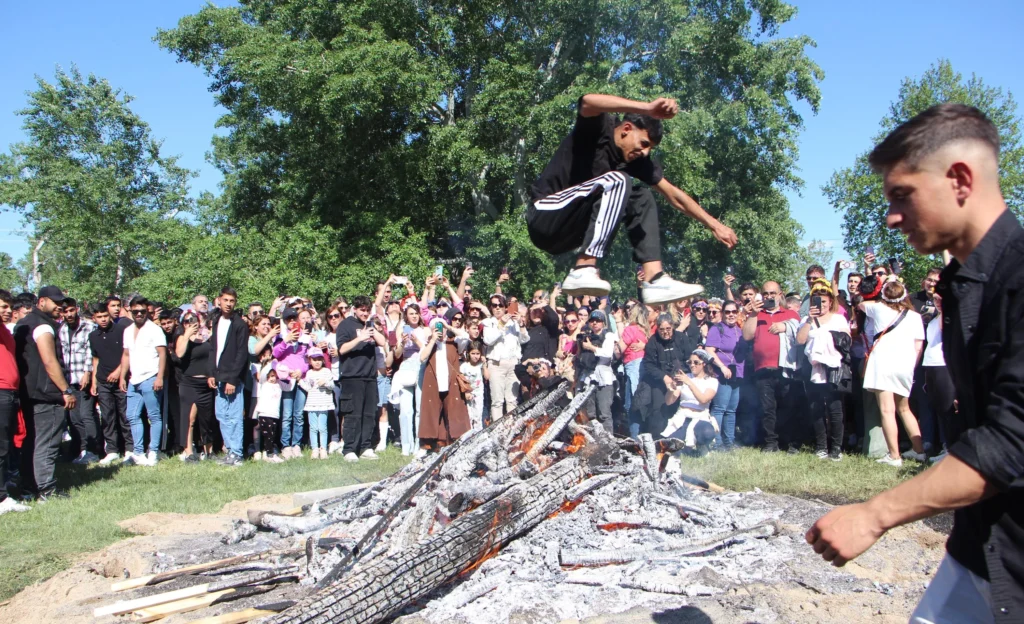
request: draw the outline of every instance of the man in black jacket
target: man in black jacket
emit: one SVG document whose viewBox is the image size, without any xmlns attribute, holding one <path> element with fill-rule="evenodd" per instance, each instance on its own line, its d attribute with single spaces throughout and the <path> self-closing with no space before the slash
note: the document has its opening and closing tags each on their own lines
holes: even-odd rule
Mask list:
<svg viewBox="0 0 1024 624">
<path fill-rule="evenodd" d="M 213 321 L 212 336 L 216 349 L 208 382 L 211 389 L 216 389 L 215 413 L 228 454 L 221 463 L 230 466 L 238 465 L 242 461 L 244 449 L 244 417 L 243 376 L 248 365 L 248 326 L 242 318 L 234 314 L 237 296 L 235 289 L 225 286 L 218 297 L 220 315 Z"/>
<path fill-rule="evenodd" d="M 14 333 L 16 348 L 15 355 L 21 379 L 21 402 L 28 435 L 23 446 L 21 475 L 24 489 L 42 500 L 52 495 L 56 486 L 54 471 L 65 420 L 65 411 L 74 409 L 76 402 L 74 392 L 66 381 L 57 322 L 61 315 L 65 297 L 58 287 L 46 286 L 39 291 L 37 305 L 16 324 Z"/>
<path fill-rule="evenodd" d="M 931 255 L 947 249 L 955 259 L 943 270 L 937 291 L 943 301 L 943 354 L 956 389 L 958 410 L 949 434 L 948 456 L 920 475 L 864 503 L 840 507 L 818 520 L 805 536 L 819 554 L 839 566 L 867 550 L 887 529 L 954 509 L 954 525 L 947 544 L 947 554 L 912 617 L 912 622 L 1021 622 L 1024 615 L 1024 342 L 1024 230 L 1007 208 L 999 186 L 999 130 L 976 108 L 958 104 L 943 104 L 931 108 L 897 128 L 874 150 L 868 160 L 883 176 L 885 192 L 890 202 L 888 226 L 900 229 L 919 253 Z"/>
</svg>

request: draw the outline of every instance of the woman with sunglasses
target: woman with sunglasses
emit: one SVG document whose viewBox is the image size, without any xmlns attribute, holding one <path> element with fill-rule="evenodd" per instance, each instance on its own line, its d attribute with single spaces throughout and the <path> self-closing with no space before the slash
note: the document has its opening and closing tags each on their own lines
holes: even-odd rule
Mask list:
<svg viewBox="0 0 1024 624">
<path fill-rule="evenodd" d="M 337 329 L 347 312 L 348 307 L 343 298 L 339 298 L 343 303 L 333 303 L 324 314 L 324 325 L 328 328 L 320 348 L 329 355 L 330 365 L 333 381 L 333 389 L 334 409 L 328 419 L 328 433 L 330 437 L 330 442 L 328 446 L 328 453 L 336 453 L 341 451 L 341 441 L 340 434 L 341 430 L 340 415 L 338 408 L 338 403 L 341 394 L 340 377 L 340 363 L 337 346 Z"/>
<path fill-rule="evenodd" d="M 718 434 L 718 425 L 709 413 L 708 408 L 718 389 L 718 381 L 713 374 L 711 354 L 702 349 L 697 349 L 690 354 L 688 361 L 690 372 L 687 373 L 680 369 L 672 376 L 676 387 L 665 394 L 665 405 L 678 405 L 674 415 L 670 418 L 662 432 L 662 436 L 676 438 L 684 441 L 687 449 L 702 456 L 708 450 Z"/>
<path fill-rule="evenodd" d="M 577 341 L 580 332 L 583 328 L 577 311 L 567 310 L 563 317 L 564 330 L 559 339 L 559 347 L 556 354 L 556 373 L 570 382 L 574 384 L 575 378 L 574 358 L 577 352 Z"/>
<path fill-rule="evenodd" d="M 818 458 L 842 461 L 841 447 L 843 442 L 844 396 L 829 380 L 829 369 L 840 368 L 849 356 L 849 344 L 852 340 L 847 340 L 845 357 L 837 341 L 836 333 L 850 335 L 850 323 L 839 313 L 839 300 L 834 295 L 831 285 L 824 279 L 816 279 L 812 285 L 809 301 L 808 316 L 804 318 L 797 334 L 797 343 L 805 346 L 804 351 L 811 365 L 811 376 L 807 387 L 810 411 L 815 438 L 815 452 Z"/>
<path fill-rule="evenodd" d="M 740 400 L 742 383 L 744 375 L 744 362 L 749 352 L 749 344 L 743 340 L 742 327 L 739 323 L 739 304 L 734 301 L 726 301 L 722 307 L 723 321 L 712 326 L 708 332 L 705 350 L 712 356 L 712 366 L 719 371 L 720 382 L 710 410 L 718 426 L 719 433 L 716 439 L 716 446 L 723 450 L 732 450 L 735 445 L 736 414 Z"/>
<path fill-rule="evenodd" d="M 708 329 L 710 327 L 709 304 L 707 300 L 703 298 L 698 298 L 690 305 L 690 314 L 681 316 L 677 320 L 677 330 L 684 334 L 695 349 L 705 343 Z"/>
</svg>

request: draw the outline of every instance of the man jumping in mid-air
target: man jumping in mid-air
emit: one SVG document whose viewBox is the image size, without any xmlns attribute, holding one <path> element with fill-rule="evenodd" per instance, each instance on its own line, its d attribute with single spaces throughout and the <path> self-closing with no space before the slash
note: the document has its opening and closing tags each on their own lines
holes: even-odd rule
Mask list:
<svg viewBox="0 0 1024 624">
<path fill-rule="evenodd" d="M 634 178 L 655 188 L 679 211 L 698 220 L 731 250 L 737 243 L 735 232 L 704 211 L 691 197 L 664 178 L 660 165 L 650 157 L 650 151 L 660 142 L 662 135 L 661 119 L 671 119 L 679 110 L 673 99 L 659 98 L 649 103 L 634 101 L 610 95 L 589 94 L 581 97 L 574 129 L 563 141 L 540 177 L 530 188 L 531 202 L 527 210 L 527 223 L 531 239 L 537 247 L 553 255 L 579 249 L 576 264 L 562 284 L 562 292 L 573 295 L 608 295 L 611 285 L 599 276 L 595 262 L 608 251 L 619 224 L 623 219 L 634 251 L 634 260 L 644 266 L 643 298 L 646 304 L 663 304 L 693 296 L 703 291 L 703 286 L 683 283 L 669 277 L 662 269 L 658 209 L 650 189 L 634 183 Z M 612 112 L 625 114 L 621 122 L 613 117 Z"/>
</svg>

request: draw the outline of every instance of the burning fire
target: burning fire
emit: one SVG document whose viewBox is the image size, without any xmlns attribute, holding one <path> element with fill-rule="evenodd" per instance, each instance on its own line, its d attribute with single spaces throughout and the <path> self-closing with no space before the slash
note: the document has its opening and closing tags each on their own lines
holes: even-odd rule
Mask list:
<svg viewBox="0 0 1024 624">
<path fill-rule="evenodd" d="M 627 529 L 638 529 L 643 528 L 642 525 L 634 523 L 618 522 L 611 523 L 599 524 L 598 523 L 597 528 L 604 531 L 613 531 Z"/>
<path fill-rule="evenodd" d="M 501 545 L 494 543 L 495 532 L 498 526 L 505 522 L 509 517 L 512 511 L 512 505 L 510 501 L 502 501 L 496 510 L 490 525 L 486 530 L 487 536 L 487 540 L 479 557 L 462 571 L 461 570 L 460 575 L 467 575 L 476 569 L 488 559 L 495 555 L 500 551 Z"/>
</svg>

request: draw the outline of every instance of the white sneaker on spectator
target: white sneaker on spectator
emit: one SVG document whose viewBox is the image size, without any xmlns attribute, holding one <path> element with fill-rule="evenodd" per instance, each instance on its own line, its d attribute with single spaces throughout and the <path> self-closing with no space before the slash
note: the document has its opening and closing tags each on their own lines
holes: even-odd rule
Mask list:
<svg viewBox="0 0 1024 624">
<path fill-rule="evenodd" d="M 582 267 L 571 270 L 568 275 L 562 283 L 562 292 L 569 295 L 578 296 L 604 296 L 609 294 L 611 289 L 610 283 L 600 278 L 599 273 L 596 267 Z"/>
<path fill-rule="evenodd" d="M 342 443 L 337 441 L 333 441 L 328 444 L 327 452 L 330 454 L 334 454 L 342 451 Z"/>
<path fill-rule="evenodd" d="M 384 452 L 386 449 L 386 442 L 385 440 L 381 440 L 374 450 L 377 453 Z"/>
<path fill-rule="evenodd" d="M 271 454 L 269 455 L 265 455 L 263 461 L 271 463 L 283 463 L 284 460 L 277 454 Z"/>
<path fill-rule="evenodd" d="M 344 460 L 351 463 L 358 462 L 360 458 L 353 452 L 349 452 L 344 455 Z"/>
<path fill-rule="evenodd" d="M 139 465 L 151 467 L 156 465 L 159 460 L 158 453 L 154 451 L 150 451 L 146 454 L 136 458 L 136 463 Z"/>
<path fill-rule="evenodd" d="M 120 459 L 120 455 L 115 452 L 113 453 L 107 453 L 103 458 L 98 461 L 99 465 L 104 466 L 109 465 L 116 461 Z"/>
<path fill-rule="evenodd" d="M 12 497 L 9 496 L 0 502 L 0 515 L 10 512 L 23 512 L 31 510 L 30 506 L 20 503 Z"/>
<path fill-rule="evenodd" d="M 259 451 L 255 451 L 251 454 L 251 458 L 256 461 L 263 459 L 263 453 Z"/>
<path fill-rule="evenodd" d="M 903 463 L 902 459 L 898 458 L 893 458 L 886 454 L 886 455 L 876 460 L 877 463 L 887 464 L 887 465 L 895 467 L 901 467 Z"/>
<path fill-rule="evenodd" d="M 414 459 L 420 459 L 426 456 L 428 452 L 427 451 L 426 449 L 421 448 L 416 450 L 413 454 Z"/>
<path fill-rule="evenodd" d="M 815 454 L 818 459 L 825 460 L 829 458 L 828 452 L 824 450 L 818 450 Z"/>
<path fill-rule="evenodd" d="M 380 459 L 379 458 L 372 449 L 366 449 L 360 456 L 361 459 L 374 460 Z"/>
<path fill-rule="evenodd" d="M 913 449 L 909 449 L 903 453 L 902 453 L 901 457 L 905 459 L 909 459 L 920 462 L 925 462 L 927 459 L 927 455 L 924 453 L 916 453 Z"/>
<path fill-rule="evenodd" d="M 72 464 L 79 465 L 87 465 L 98 461 L 99 459 L 97 455 L 88 451 L 83 450 L 78 457 L 71 462 Z"/>
<path fill-rule="evenodd" d="M 139 456 L 138 456 L 133 452 L 129 452 L 124 455 L 123 465 L 131 466 L 132 465 L 137 465 Z M 140 455 L 144 459 L 144 455 Z"/>
<path fill-rule="evenodd" d="M 664 273 L 653 282 L 642 282 L 642 291 L 644 303 L 650 305 L 670 303 L 698 295 L 704 291 L 703 286 L 680 282 Z"/>
</svg>

